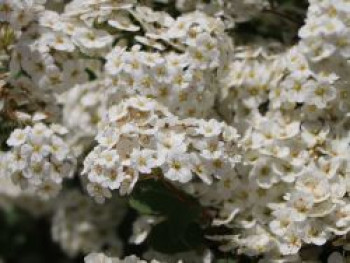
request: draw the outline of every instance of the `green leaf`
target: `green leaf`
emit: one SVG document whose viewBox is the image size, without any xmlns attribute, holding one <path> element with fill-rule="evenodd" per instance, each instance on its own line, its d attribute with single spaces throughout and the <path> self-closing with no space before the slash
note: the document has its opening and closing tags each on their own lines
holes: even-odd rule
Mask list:
<svg viewBox="0 0 350 263">
<path fill-rule="evenodd" d="M 179 192 L 182 196 L 178 196 L 173 192 L 164 186 L 162 183 L 154 181 L 147 181 L 139 184 L 134 190 L 129 203 L 135 209 L 142 214 L 146 214 L 163 215 L 169 218 L 174 218 L 187 222 L 199 217 L 201 208 L 196 200 L 184 193 Z"/>
<path fill-rule="evenodd" d="M 203 234 L 201 229 L 198 224 L 193 223 L 185 225 L 176 223 L 175 221 L 167 220 L 155 226 L 152 230 L 148 239 L 152 248 L 162 253 L 171 254 L 192 250 L 198 247 L 202 244 L 203 240 Z"/>
<path fill-rule="evenodd" d="M 141 214 L 143 214 L 148 215 L 153 213 L 154 212 L 151 207 L 144 202 L 143 201 L 132 198 L 129 201 L 130 206 Z"/>
<path fill-rule="evenodd" d="M 201 212 L 201 208 L 199 204 L 194 198 L 164 182 L 158 181 L 144 181 L 137 186 L 134 190 L 131 198 L 129 202 L 130 206 L 136 210 L 141 214 L 164 216 L 165 220 L 153 227 L 147 240 L 149 244 L 153 249 L 162 253 L 166 253 L 170 254 L 182 252 L 194 249 L 200 246 L 203 242 L 203 232 L 198 223 L 200 219 Z"/>
</svg>

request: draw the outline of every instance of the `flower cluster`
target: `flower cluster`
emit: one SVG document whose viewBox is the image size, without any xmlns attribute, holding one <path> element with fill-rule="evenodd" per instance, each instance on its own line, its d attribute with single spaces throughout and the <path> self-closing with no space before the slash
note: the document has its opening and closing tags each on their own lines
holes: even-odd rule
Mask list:
<svg viewBox="0 0 350 263">
<path fill-rule="evenodd" d="M 224 32 L 225 26 L 223 22 L 198 11 L 193 12 L 174 18 L 163 12 L 156 12 L 146 6 L 135 6 L 135 1 L 106 2 L 78 1 L 68 3 L 62 15 L 53 11 L 43 10 L 37 20 L 21 33 L 13 52 L 10 67 L 13 74 L 11 83 L 15 86 L 24 81 L 32 88 L 46 91 L 47 96 L 52 93 L 60 93 L 77 84 L 86 83 L 91 75 L 104 77 L 118 91 L 122 90 L 130 96 L 138 94 L 155 98 L 168 105 L 171 111 L 182 116 L 207 116 L 211 111 L 218 88 L 217 81 L 221 76 L 232 47 L 231 40 Z M 134 36 L 135 43 L 131 43 L 123 36 L 127 33 Z M 193 107 L 192 101 L 198 101 L 197 107 Z M 141 30 L 146 32 L 144 36 L 138 35 Z M 96 29 L 96 19 L 100 26 Z M 18 78 L 19 71 L 24 73 Z"/>
<path fill-rule="evenodd" d="M 323 81 L 326 87 L 316 93 L 320 94 L 324 94 L 324 97 L 328 97 L 328 101 L 332 96 L 334 99 L 334 103 L 329 105 L 335 110 L 339 110 L 344 113 L 349 112 L 349 100 L 348 77 L 350 50 L 350 39 L 349 35 L 350 29 L 350 24 L 348 18 L 350 11 L 350 6 L 348 2 L 344 0 L 326 0 L 324 1 L 310 1 L 310 6 L 308 10 L 306 22 L 304 26 L 300 29 L 299 34 L 301 40 L 297 47 L 303 52 L 310 63 L 311 68 L 320 75 L 328 79 L 328 83 Z M 333 85 L 328 85 L 330 80 Z"/>
<path fill-rule="evenodd" d="M 63 192 L 55 205 L 53 214 L 51 231 L 53 240 L 59 243 L 61 247 L 66 253 L 72 257 L 80 253 L 86 254 L 92 251 L 99 251 L 106 248 L 114 250 L 114 253 L 120 254 L 122 249 L 122 244 L 114 232 L 125 214 L 126 210 L 125 203 L 120 200 L 113 200 L 103 205 L 96 205 L 94 201 L 87 196 L 82 194 L 79 191 L 74 190 Z"/>
<path fill-rule="evenodd" d="M 98 131 L 98 123 L 102 120 L 105 113 L 112 104 L 117 103 L 123 98 L 127 96 L 124 90 L 118 89 L 112 84 L 111 79 L 107 78 L 106 79 L 93 81 L 74 86 L 73 88 L 61 95 L 58 100 L 62 106 L 63 122 L 65 126 L 72 132 L 68 134 L 69 138 L 68 139 L 69 144 L 79 153 L 84 152 L 84 148 L 90 145 L 92 140 Z"/>
<path fill-rule="evenodd" d="M 338 89 L 337 83 L 338 77 L 334 74 L 328 74 L 313 71 L 308 60 L 302 52 L 300 47 L 293 47 L 285 52 L 271 56 L 257 53 L 252 57 L 247 59 L 234 60 L 230 65 L 230 71 L 222 81 L 223 88 L 223 92 L 229 92 L 225 100 L 234 99 L 238 104 L 231 105 L 240 115 L 244 115 L 246 110 L 253 111 L 258 111 L 260 106 L 264 105 L 274 110 L 290 110 L 297 105 L 301 105 L 301 114 L 309 114 L 309 119 L 317 119 L 322 113 L 321 109 L 334 107 L 334 110 L 339 107 L 339 111 L 345 112 L 348 103 L 345 93 L 344 88 Z M 243 53 L 239 56 L 246 56 L 249 54 Z"/>
<path fill-rule="evenodd" d="M 35 217 L 45 215 L 50 213 L 52 209 L 52 202 L 50 201 L 44 200 L 32 192 L 24 191 L 19 186 L 14 184 L 8 172 L 8 153 L 0 152 L 0 208 L 7 209 L 11 208 L 14 205 L 22 209 Z"/>
<path fill-rule="evenodd" d="M 29 25 L 32 21 L 36 19 L 39 14 L 44 10 L 44 5 L 46 2 L 46 0 L 19 1 L 18 1 L 4 0 L 0 3 L 0 21 L 5 21 L 11 24 L 12 27 L 16 29 L 20 29 Z"/>
<path fill-rule="evenodd" d="M 134 255 L 128 256 L 123 259 L 121 259 L 114 257 L 109 257 L 102 253 L 92 253 L 88 255 L 87 255 L 84 260 L 85 263 L 147 263 L 147 261 L 141 259 Z M 152 263 L 160 263 L 160 262 L 156 260 L 153 260 L 148 262 Z"/>
<path fill-rule="evenodd" d="M 344 0 L 324 0 L 320 1 L 316 0 L 310 0 L 310 7 L 309 7 L 305 25 L 300 29 L 299 34 L 300 38 L 302 39 L 301 44 L 309 58 L 314 62 L 317 62 L 332 57 L 339 57 L 342 59 L 349 59 L 350 55 L 350 49 L 349 28 L 350 24 L 348 19 L 350 12 L 350 5 L 348 1 Z"/>
<path fill-rule="evenodd" d="M 45 199 L 57 195 L 61 187 L 63 179 L 72 177 L 75 169 L 75 158 L 70 154 L 70 150 L 68 146 L 63 140 L 61 136 L 67 132 L 66 129 L 58 125 L 52 125 L 49 127 L 42 123 L 38 123 L 33 126 L 28 126 L 23 129 L 15 129 L 11 134 L 7 142 L 11 149 L 7 156 L 6 160 L 8 164 L 7 170 L 14 183 L 30 192 L 34 192 Z"/>
<path fill-rule="evenodd" d="M 131 192 L 137 180 L 159 173 L 168 180 L 184 184 L 196 178 L 200 178 L 204 183 L 212 184 L 212 176 L 219 178 L 224 174 L 231 172 L 239 159 L 237 152 L 237 143 L 238 135 L 235 129 L 213 119 L 209 121 L 194 119 L 179 119 L 168 111 L 165 107 L 153 100 L 142 97 L 134 97 L 124 101 L 116 106 L 111 107 L 107 117 L 102 123 L 96 139 L 99 145 L 85 158 L 83 174 L 86 174 L 90 183 L 87 187 L 90 194 L 102 202 L 105 197 L 111 197 L 111 190 L 119 189 L 122 194 Z"/>
<path fill-rule="evenodd" d="M 260 53 L 253 56 L 243 55 L 243 61 L 233 61 L 227 79 L 223 80 L 225 86 L 222 107 L 225 116 L 232 121 L 242 135 L 241 145 L 244 150 L 242 161 L 233 172 L 227 175 L 210 187 L 200 184 L 189 186 L 188 191 L 198 196 L 203 205 L 217 211 L 216 219 L 212 223 L 217 226 L 225 226 L 229 228 L 240 229 L 239 235 L 210 237 L 222 242 L 221 250 L 229 251 L 236 248 L 242 253 L 253 255 L 265 254 L 267 262 L 282 255 L 291 255 L 290 260 L 297 255 L 304 244 L 323 245 L 333 237 L 348 233 L 350 225 L 348 209 L 350 204 L 348 196 L 349 189 L 350 137 L 348 130 L 349 124 L 345 100 L 339 100 L 337 86 L 333 86 L 337 78 L 313 71 L 306 57 L 295 47 L 283 53 L 263 58 Z"/>
</svg>

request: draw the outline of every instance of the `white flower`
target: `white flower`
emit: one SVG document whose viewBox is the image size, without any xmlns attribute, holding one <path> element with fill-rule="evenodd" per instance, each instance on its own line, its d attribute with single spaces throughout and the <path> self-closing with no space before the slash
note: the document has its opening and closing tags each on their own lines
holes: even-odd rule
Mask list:
<svg viewBox="0 0 350 263">
<path fill-rule="evenodd" d="M 313 221 L 306 223 L 306 225 L 303 232 L 304 233 L 303 237 L 303 241 L 307 243 L 311 243 L 320 246 L 324 245 L 329 237 L 329 235 L 322 226 L 322 223 L 318 221 Z"/>
<path fill-rule="evenodd" d="M 74 51 L 75 47 L 73 43 L 70 39 L 69 37 L 62 33 L 58 32 L 53 32 L 55 33 L 49 33 L 46 35 L 45 36 L 45 42 L 54 49 L 61 51 L 72 52 Z"/>
<path fill-rule="evenodd" d="M 103 177 L 102 175 L 98 175 L 101 179 L 96 180 L 96 182 L 99 182 L 100 181 L 102 186 L 106 188 L 108 188 L 112 190 L 119 189 L 122 183 L 127 177 L 124 171 L 122 166 L 118 166 L 108 170 L 104 171 Z"/>
<path fill-rule="evenodd" d="M 115 150 L 105 150 L 101 152 L 100 151 L 98 161 L 97 159 L 96 164 L 101 165 L 108 168 L 113 168 L 117 166 L 119 162 L 119 156 L 117 151 Z"/>
<path fill-rule="evenodd" d="M 196 130 L 197 132 L 205 137 L 210 137 L 217 136 L 222 132 L 222 128 L 220 123 L 213 119 L 208 121 L 203 121 Z"/>
<path fill-rule="evenodd" d="M 78 28 L 73 34 L 72 39 L 74 43 L 75 43 L 84 50 L 88 50 L 101 49 L 107 47 L 111 45 L 113 40 L 113 37 L 106 32 L 101 30 L 96 30 L 84 28 Z"/>
<path fill-rule="evenodd" d="M 184 142 L 185 136 L 184 134 L 171 132 L 169 133 L 162 133 L 160 132 L 156 134 L 157 144 L 157 149 L 160 154 L 165 155 L 172 151 L 176 150 L 178 152 L 185 152 L 187 148 L 187 146 Z"/>
<path fill-rule="evenodd" d="M 181 152 L 171 151 L 168 155 L 165 163 L 162 167 L 162 169 L 166 178 L 172 181 L 179 181 L 180 183 L 184 183 L 189 182 L 192 178 L 191 166 L 189 160 L 189 156 Z"/>
<path fill-rule="evenodd" d="M 332 100 L 336 97 L 336 90 L 334 87 L 330 86 L 326 86 L 321 84 L 322 85 L 314 87 L 310 96 L 310 98 L 309 103 L 312 104 L 316 105 L 318 108 L 322 108 L 326 107 L 327 103 Z"/>
<path fill-rule="evenodd" d="M 265 159 L 261 158 L 254 166 L 249 176 L 255 179 L 257 183 L 261 188 L 265 188 L 267 189 L 271 187 L 271 186 L 279 181 L 279 178 L 272 168 L 269 163 L 269 159 Z"/>
<path fill-rule="evenodd" d="M 97 140 L 101 145 L 101 146 L 108 147 L 108 148 L 113 147 L 115 143 L 119 140 L 119 134 L 117 133 L 112 129 L 106 129 L 98 134 L 96 138 Z"/>
<path fill-rule="evenodd" d="M 318 84 L 314 82 L 314 81 L 302 79 L 298 78 L 298 79 L 291 78 L 287 78 L 281 85 L 286 88 L 284 91 L 285 92 L 284 97 L 285 95 L 286 99 L 292 102 L 302 103 L 306 101 L 310 95 L 312 88 L 316 85 Z"/>
<path fill-rule="evenodd" d="M 28 134 L 28 130 L 16 129 L 11 133 L 11 134 L 8 140 L 7 139 L 7 144 L 10 146 L 18 146 L 22 145 L 26 141 Z"/>
<path fill-rule="evenodd" d="M 307 192 L 312 194 L 314 199 L 314 202 L 321 202 L 328 198 L 330 194 L 330 187 L 327 178 L 325 177 L 316 170 L 310 168 L 310 171 L 305 171 L 298 179 L 296 183 L 296 189 L 301 190 L 299 191 Z"/>
<path fill-rule="evenodd" d="M 60 161 L 63 161 L 69 153 L 69 149 L 66 143 L 60 138 L 55 136 L 55 137 L 52 138 L 51 147 L 51 152 L 54 156 L 56 158 Z"/>
<path fill-rule="evenodd" d="M 302 221 L 306 220 L 308 213 L 313 206 L 314 202 L 313 196 L 309 193 L 303 192 L 294 192 L 290 198 L 289 202 L 289 206 L 292 210 L 291 211 L 291 216 L 292 220 L 298 221 Z"/>
<path fill-rule="evenodd" d="M 41 184 L 40 184 L 36 190 L 39 196 L 40 196 L 45 199 L 48 199 L 57 196 L 59 192 L 61 189 L 61 185 L 56 183 L 49 180 L 48 180 Z"/>
<path fill-rule="evenodd" d="M 210 166 L 208 164 L 205 159 L 201 157 L 196 154 L 191 154 L 190 156 L 190 160 L 193 173 L 195 173 L 201 180 L 207 184 L 211 184 L 212 183 L 211 172 Z"/>
<path fill-rule="evenodd" d="M 38 123 L 34 125 L 29 134 L 30 139 L 33 143 L 37 143 L 41 142 L 52 135 L 53 133 L 47 126 L 42 123 Z"/>
<path fill-rule="evenodd" d="M 124 49 L 120 47 L 116 46 L 106 57 L 107 63 L 105 64 L 105 68 L 108 73 L 112 75 L 117 75 L 123 68 L 124 63 L 123 59 Z"/>
<path fill-rule="evenodd" d="M 219 159 L 221 158 L 224 151 L 224 143 L 220 141 L 219 141 L 215 138 L 203 139 L 204 140 L 198 141 L 194 144 L 194 147 L 201 151 L 200 155 L 207 159 Z"/>
<path fill-rule="evenodd" d="M 282 242 L 278 244 L 280 252 L 284 255 L 292 255 L 297 253 L 300 249 L 302 245 L 302 241 L 299 234 L 297 229 L 295 228 L 293 228 L 287 232 L 283 237 L 283 241 L 280 241 Z"/>
<path fill-rule="evenodd" d="M 10 153 L 9 154 L 7 160 L 9 162 L 8 167 L 9 169 L 10 167 L 11 171 L 19 171 L 23 170 L 26 166 L 28 161 L 28 158 L 24 155 L 19 152 L 12 152 Z"/>
<path fill-rule="evenodd" d="M 104 203 L 106 198 L 111 198 L 112 195 L 109 189 L 105 188 L 98 184 L 94 183 L 89 183 L 87 186 L 87 190 L 90 196 L 94 197 L 97 203 Z"/>
<path fill-rule="evenodd" d="M 61 29 L 61 24 L 60 17 L 58 13 L 53 11 L 45 10 L 41 15 L 39 19 L 39 22 L 42 26 L 51 28 L 57 30 Z"/>
<path fill-rule="evenodd" d="M 161 163 L 157 162 L 157 155 L 156 151 L 146 149 L 144 150 L 134 149 L 134 150 L 131 155 L 131 165 L 141 173 L 147 174 L 151 173 L 153 168 L 158 167 L 163 163 Z"/>
<path fill-rule="evenodd" d="M 272 232 L 277 235 L 280 236 L 284 236 L 290 229 L 293 225 L 293 221 L 291 217 L 291 213 L 290 209 L 286 208 L 284 209 L 282 209 L 274 211 L 273 214 L 276 218 L 269 223 L 269 226 Z"/>
<path fill-rule="evenodd" d="M 334 211 L 333 212 L 331 218 L 335 221 L 335 225 L 340 228 L 348 227 L 350 223 L 350 204 L 345 204 L 347 205 L 341 205 Z"/>
<path fill-rule="evenodd" d="M 302 171 L 303 171 L 300 167 L 292 165 L 288 162 L 283 161 L 279 162 L 277 161 L 272 163 L 272 168 L 273 172 L 280 176 L 280 180 L 281 180 L 287 183 L 291 183 L 295 181 L 296 178 L 300 176 Z M 287 159 L 289 157 L 288 155 Z"/>
</svg>

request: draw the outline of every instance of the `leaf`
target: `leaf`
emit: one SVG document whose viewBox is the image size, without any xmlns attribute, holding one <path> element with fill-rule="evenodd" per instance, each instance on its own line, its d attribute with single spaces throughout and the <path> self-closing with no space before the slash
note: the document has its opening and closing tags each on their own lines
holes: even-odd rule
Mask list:
<svg viewBox="0 0 350 263">
<path fill-rule="evenodd" d="M 140 214 L 155 215 L 161 216 L 166 219 L 153 227 L 147 239 L 147 241 L 152 248 L 157 251 L 170 254 L 182 252 L 194 249 L 200 246 L 203 242 L 203 232 L 198 223 L 201 213 L 201 208 L 198 202 L 192 197 L 185 193 L 164 184 L 158 181 L 145 181 L 138 185 L 134 190 L 131 198 L 129 202 L 130 206 L 137 210 Z"/>
<path fill-rule="evenodd" d="M 167 220 L 155 226 L 152 230 L 148 239 L 152 248 L 161 253 L 171 254 L 183 252 L 195 249 L 201 245 L 203 241 L 203 234 L 198 224 L 193 223 L 185 225 L 178 224 L 173 221 Z"/>
<path fill-rule="evenodd" d="M 129 201 L 130 206 L 141 214 L 143 214 L 148 215 L 153 213 L 153 211 L 151 207 L 144 202 L 143 201 L 132 198 Z"/>
<path fill-rule="evenodd" d="M 153 181 L 148 181 L 142 183 L 134 190 L 129 203 L 137 211 L 142 214 L 148 214 L 163 215 L 169 218 L 175 218 L 184 221 L 190 221 L 194 219 L 199 217 L 201 209 L 197 201 L 190 196 L 184 193 L 181 193 L 181 197 L 177 196 L 163 185 L 159 182 Z"/>
</svg>

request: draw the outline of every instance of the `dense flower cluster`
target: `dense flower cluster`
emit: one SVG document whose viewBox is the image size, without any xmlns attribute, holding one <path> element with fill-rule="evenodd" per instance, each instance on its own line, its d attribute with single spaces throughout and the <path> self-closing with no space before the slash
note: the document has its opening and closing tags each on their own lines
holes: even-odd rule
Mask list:
<svg viewBox="0 0 350 263">
<path fill-rule="evenodd" d="M 348 1 L 344 0 L 311 0 L 306 23 L 299 31 L 299 35 L 302 39 L 301 44 L 309 58 L 314 62 L 320 61 L 332 57 L 340 62 L 343 59 L 349 59 L 350 55 L 349 22 L 348 18 L 350 13 L 350 5 Z"/>
<path fill-rule="evenodd" d="M 0 4 L 1 5 L 0 14 L 0 21 L 6 21 L 10 23 L 12 27 L 16 29 L 20 29 L 29 25 L 29 23 L 36 19 L 39 13 L 43 11 L 46 0 L 21 1 L 3 0 Z"/>
<path fill-rule="evenodd" d="M 349 187 L 350 141 L 347 100 L 339 100 L 342 89 L 332 85 L 337 81 L 335 76 L 316 73 L 309 67 L 308 61 L 296 46 L 284 53 L 261 60 L 261 55 L 246 58 L 241 61 L 234 61 L 231 65 L 226 84 L 223 110 L 242 134 L 242 144 L 244 151 L 242 162 L 235 170 L 211 187 L 200 184 L 189 187 L 189 191 L 198 195 L 203 205 L 217 209 L 218 213 L 214 225 L 222 225 L 241 230 L 240 235 L 228 236 L 213 236 L 212 239 L 223 241 L 222 250 L 237 249 L 241 252 L 250 255 L 267 254 L 267 260 L 279 255 L 296 255 L 304 244 L 322 245 L 334 236 L 347 234 L 350 224 L 348 210 L 350 204 L 348 197 Z"/>
<path fill-rule="evenodd" d="M 27 189 L 28 191 L 36 193 L 44 198 L 49 198 L 58 194 L 64 178 L 72 178 L 75 168 L 75 158 L 71 155 L 69 147 L 60 136 L 67 132 L 65 128 L 57 125 L 53 125 L 49 127 L 42 123 L 38 123 L 33 126 L 28 126 L 23 129 L 18 129 L 14 130 L 7 141 L 7 144 L 11 147 L 11 151 L 7 155 L 6 161 L 8 162 L 7 170 L 15 184 L 20 185 L 22 189 Z"/>
<path fill-rule="evenodd" d="M 68 91 L 61 95 L 58 100 L 63 106 L 62 112 L 64 125 L 72 132 L 68 134 L 68 139 L 67 141 L 72 148 L 79 154 L 84 151 L 84 149 L 90 145 L 92 140 L 98 131 L 98 124 L 102 119 L 109 107 L 115 102 L 119 102 L 125 95 L 125 91 L 116 89 L 111 84 L 108 78 L 105 80 L 98 80 L 76 85 Z"/>
<path fill-rule="evenodd" d="M 86 69 L 92 74 L 105 78 L 108 86 L 112 85 L 114 92 L 121 92 L 130 95 L 139 94 L 156 98 L 168 105 L 170 110 L 180 115 L 199 116 L 207 116 L 213 106 L 215 95 L 218 90 L 216 81 L 222 74 L 219 69 L 225 68 L 225 61 L 232 48 L 231 41 L 224 33 L 225 25 L 219 20 L 197 11 L 186 14 L 175 19 L 163 12 L 157 12 L 145 6 L 135 6 L 135 1 L 123 1 L 106 8 L 107 3 L 90 1 L 74 1 L 66 6 L 65 11 L 62 15 L 52 11 L 32 7 L 37 11 L 41 10 L 37 23 L 33 23 L 20 36 L 13 52 L 10 65 L 12 73 L 25 72 L 19 79 L 16 74 L 11 81 L 15 86 L 19 82 L 23 82 L 35 89 L 39 88 L 46 91 L 47 95 L 64 91 L 76 84 L 87 82 L 89 75 Z M 124 37 L 125 32 L 134 35 L 136 44 L 128 46 L 128 39 Z M 97 29 L 94 20 L 107 24 L 104 29 Z M 106 60 L 105 66 L 101 64 L 100 57 Z M 137 35 L 142 30 L 146 32 L 144 36 Z M 197 107 L 193 107 L 192 101 L 197 101 Z M 78 11 L 74 10 L 82 5 L 82 9 Z M 112 47 L 113 42 L 117 42 L 116 46 Z M 133 20 L 137 21 L 139 25 L 134 24 Z"/>
<path fill-rule="evenodd" d="M 259 15 L 275 15 L 291 24 L 304 12 L 291 0 L 288 14 L 279 13 L 284 1 L 252 0 L 73 0 L 0 0 L 0 144 L 6 138 L 7 144 L 0 146 L 0 201 L 2 208 L 8 203 L 29 208 L 42 205 L 46 209 L 34 208 L 40 214 L 52 213 L 52 237 L 68 255 L 89 254 L 85 259 L 86 263 L 104 262 L 147 263 L 134 255 L 121 259 L 91 252 L 103 251 L 111 255 L 122 255 L 123 245 L 115 231 L 127 213 L 125 204 L 113 195 L 111 191 L 118 190 L 120 195 L 132 195 L 136 184 L 141 185 L 145 179 L 163 183 L 178 194 L 185 192 L 198 200 L 202 209 L 196 222 L 200 229 L 211 227 L 205 237 L 214 241 L 213 250 L 259 257 L 260 262 L 304 262 L 306 248 L 327 246 L 328 262 L 345 262 L 347 256 L 331 251 L 336 240 L 343 251 L 348 250 L 350 242 L 346 237 L 350 230 L 350 93 L 349 85 L 350 57 L 350 4 L 348 0 L 309 0 L 305 21 L 295 36 L 272 39 L 263 25 L 258 25 Z M 136 218 L 129 242 L 138 245 L 146 241 L 153 229 L 173 221 L 148 207 L 142 207 L 147 213 Z M 202 254 L 195 251 L 173 254 L 172 259 L 148 246 L 143 257 L 153 262 L 210 262 L 217 251 Z M 69 188 L 61 192 L 63 179 L 75 177 L 72 188 L 82 185 L 87 194 Z"/>
<path fill-rule="evenodd" d="M 160 173 L 168 180 L 184 184 L 197 177 L 207 184 L 212 184 L 212 176 L 219 178 L 224 174 L 232 172 L 235 165 L 239 160 L 236 143 L 239 136 L 235 129 L 213 119 L 209 121 L 194 119 L 185 119 L 181 120 L 169 112 L 167 108 L 159 104 L 154 100 L 141 97 L 133 97 L 122 102 L 116 106 L 110 108 L 107 117 L 101 124 L 100 130 L 96 138 L 99 144 L 85 159 L 83 174 L 87 174 L 89 182 L 88 187 L 89 193 L 101 202 L 107 197 L 111 196 L 110 190 L 119 189 L 121 194 L 130 193 L 138 180 L 156 173 Z"/>
</svg>

